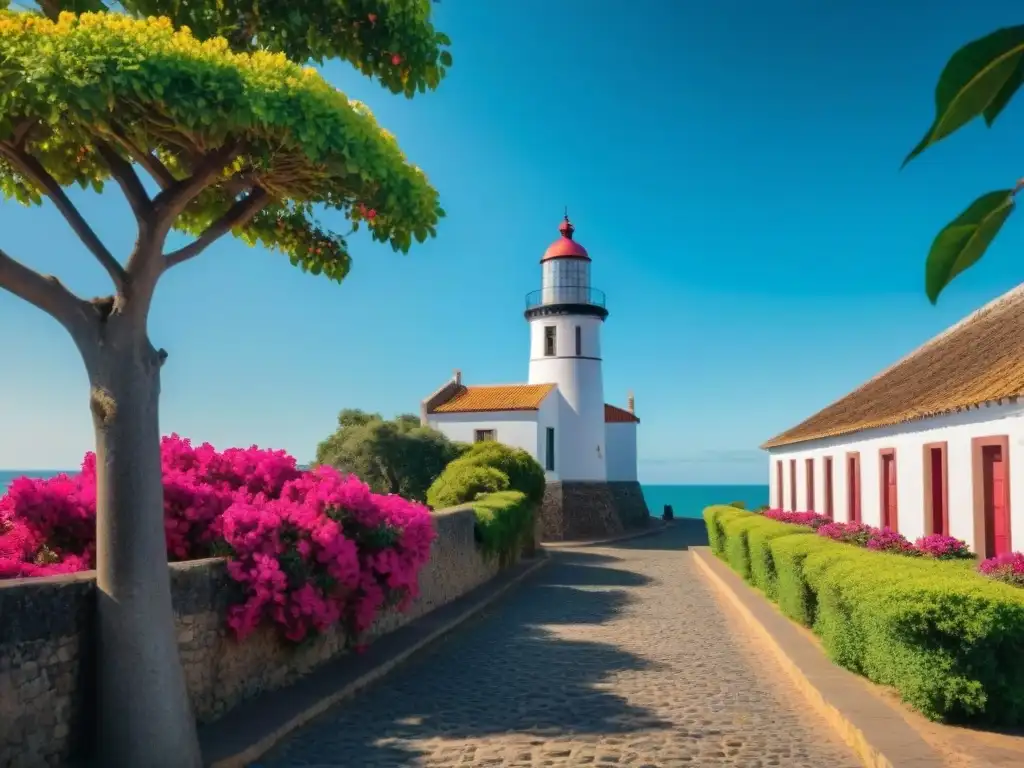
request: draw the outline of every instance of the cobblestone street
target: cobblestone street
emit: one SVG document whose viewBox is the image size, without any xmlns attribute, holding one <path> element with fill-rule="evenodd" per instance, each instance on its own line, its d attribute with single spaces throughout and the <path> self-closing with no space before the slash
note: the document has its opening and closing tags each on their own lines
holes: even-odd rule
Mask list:
<svg viewBox="0 0 1024 768">
<path fill-rule="evenodd" d="M 683 524 L 663 533 L 608 545 L 551 552 L 552 562 L 497 603 L 363 693 L 319 717 L 256 764 L 264 768 L 303 766 L 374 768 L 386 766 L 547 766 L 626 765 L 638 767 L 706 766 L 852 768 L 860 763 L 798 696 L 769 657 L 760 657 L 734 617 L 721 608 L 684 550 L 699 527 Z"/>
</svg>

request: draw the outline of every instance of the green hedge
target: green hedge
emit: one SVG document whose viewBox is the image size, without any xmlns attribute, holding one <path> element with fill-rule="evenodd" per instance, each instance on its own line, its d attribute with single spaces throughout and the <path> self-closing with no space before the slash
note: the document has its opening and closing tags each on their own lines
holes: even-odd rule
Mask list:
<svg viewBox="0 0 1024 768">
<path fill-rule="evenodd" d="M 507 565 L 515 561 L 533 533 L 534 512 L 535 506 L 524 493 L 517 491 L 504 491 L 488 494 L 474 501 L 472 505 L 476 518 L 476 537 L 485 556 L 498 556 L 502 565 Z"/>
<path fill-rule="evenodd" d="M 999 725 L 1024 725 L 1024 591 L 974 574 L 972 561 L 940 561 L 874 552 L 820 537 L 805 528 L 771 520 L 725 505 L 704 510 L 712 551 L 778 603 L 784 614 L 815 630 L 833 661 L 879 684 L 895 687 L 908 704 L 934 720 Z"/>
<path fill-rule="evenodd" d="M 435 509 L 446 508 L 471 503 L 476 515 L 476 536 L 485 555 L 498 555 L 503 565 L 513 562 L 525 549 L 529 553 L 533 548 L 535 511 L 543 498 L 545 486 L 544 471 L 537 461 L 526 452 L 494 441 L 476 443 L 447 466 L 427 491 L 427 503 Z"/>
<path fill-rule="evenodd" d="M 450 463 L 428 490 L 427 503 L 435 509 L 448 508 L 473 501 L 483 494 L 509 490 L 511 486 L 508 476 L 499 469 L 487 466 L 469 464 L 461 465 L 457 461 Z"/>
</svg>

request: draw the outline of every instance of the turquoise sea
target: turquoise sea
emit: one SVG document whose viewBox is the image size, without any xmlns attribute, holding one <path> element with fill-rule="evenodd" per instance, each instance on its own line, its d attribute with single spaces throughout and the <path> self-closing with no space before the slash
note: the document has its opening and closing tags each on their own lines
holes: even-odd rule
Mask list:
<svg viewBox="0 0 1024 768">
<path fill-rule="evenodd" d="M 744 501 L 749 509 L 768 503 L 769 495 L 768 485 L 643 485 L 643 492 L 652 516 L 660 517 L 666 504 L 672 505 L 675 517 L 700 517 L 702 510 L 711 504 Z M 10 481 L 17 477 L 24 476 L 44 478 L 57 474 L 58 470 L 0 470 L 0 495 L 5 490 Z"/>
</svg>

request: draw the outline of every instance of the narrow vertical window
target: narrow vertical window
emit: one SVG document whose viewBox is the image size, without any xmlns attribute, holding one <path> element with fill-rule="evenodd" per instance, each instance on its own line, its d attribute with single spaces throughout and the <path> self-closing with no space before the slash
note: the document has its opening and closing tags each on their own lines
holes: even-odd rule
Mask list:
<svg viewBox="0 0 1024 768">
<path fill-rule="evenodd" d="M 544 356 L 555 356 L 556 352 L 556 326 L 544 326 Z"/>
<path fill-rule="evenodd" d="M 577 325 L 575 328 L 575 352 L 576 356 L 582 356 L 582 341 L 581 326 Z"/>
<path fill-rule="evenodd" d="M 880 520 L 882 528 L 888 528 L 897 532 L 899 528 L 898 517 L 898 497 L 896 459 L 895 449 L 881 449 L 879 453 L 880 467 L 879 471 L 880 481 Z"/>
<path fill-rule="evenodd" d="M 861 522 L 861 494 L 859 452 L 849 452 L 847 456 L 847 499 L 848 521 Z"/>
<path fill-rule="evenodd" d="M 545 465 L 546 471 L 554 471 L 555 467 L 555 429 L 549 426 L 546 430 Z"/>
</svg>

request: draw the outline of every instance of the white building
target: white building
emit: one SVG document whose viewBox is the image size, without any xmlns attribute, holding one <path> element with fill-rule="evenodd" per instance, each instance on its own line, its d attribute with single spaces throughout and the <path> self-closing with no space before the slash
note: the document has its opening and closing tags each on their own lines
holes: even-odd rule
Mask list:
<svg viewBox="0 0 1024 768">
<path fill-rule="evenodd" d="M 1024 366 L 1024 289 L 1022 285 L 983 307 L 840 400 L 764 444 L 770 455 L 771 505 L 788 510 L 815 510 L 841 521 L 856 520 L 875 526 L 889 526 L 912 540 L 931 533 L 943 533 L 965 540 L 972 550 L 986 557 L 1024 548 L 1024 473 L 1019 469 L 1024 459 Z"/>
<path fill-rule="evenodd" d="M 421 404 L 421 420 L 459 442 L 494 440 L 526 450 L 545 468 L 550 498 L 545 500 L 547 538 L 567 538 L 592 532 L 598 535 L 634 523 L 642 497 L 637 480 L 636 418 L 631 394 L 626 410 L 604 403 L 600 330 L 608 315 L 604 293 L 590 286 L 590 258 L 585 248 L 573 239 L 574 229 L 566 215 L 559 228 L 560 237 L 548 247 L 541 259 L 542 288 L 527 295 L 525 316 L 530 328 L 530 352 L 527 384 L 466 386 L 459 372 Z M 583 509 L 585 501 L 598 511 Z M 643 505 L 642 519 L 646 524 L 647 510 Z"/>
</svg>

